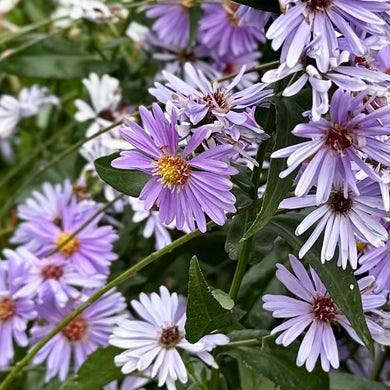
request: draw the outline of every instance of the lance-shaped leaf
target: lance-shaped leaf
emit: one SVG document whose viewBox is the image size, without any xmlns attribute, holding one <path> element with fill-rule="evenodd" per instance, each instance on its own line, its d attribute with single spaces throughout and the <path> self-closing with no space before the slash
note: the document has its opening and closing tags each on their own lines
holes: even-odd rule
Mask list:
<svg viewBox="0 0 390 390">
<path fill-rule="evenodd" d="M 273 217 L 280 203 L 286 196 L 290 190 L 293 182 L 294 172 L 285 178 L 281 179 L 278 174 L 286 168 L 285 159 L 271 159 L 267 182 L 266 190 L 263 196 L 263 201 L 262 206 L 255 220 L 244 235 L 243 240 L 247 239 L 264 227 Z M 297 143 L 300 139 L 290 134 L 296 125 L 304 121 L 302 114 L 305 110 L 306 103 L 302 98 L 303 104 L 292 98 L 285 98 L 275 97 L 274 101 L 276 109 L 276 140 L 274 150 L 278 150 L 290 145 Z M 306 93 L 301 96 L 308 101 Z"/>
</svg>

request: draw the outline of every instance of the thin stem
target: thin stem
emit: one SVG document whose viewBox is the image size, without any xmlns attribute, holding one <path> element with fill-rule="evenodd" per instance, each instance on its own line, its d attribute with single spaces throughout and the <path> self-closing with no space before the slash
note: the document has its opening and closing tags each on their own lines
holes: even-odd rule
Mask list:
<svg viewBox="0 0 390 390">
<path fill-rule="evenodd" d="M 229 344 L 219 346 L 218 349 L 219 351 L 222 350 L 224 351 L 228 349 L 232 349 L 240 347 L 248 346 L 259 345 L 261 344 L 261 340 L 257 338 L 253 338 L 251 339 L 243 340 L 227 343 Z"/>
<path fill-rule="evenodd" d="M 36 147 L 32 153 L 25 159 L 21 161 L 11 170 L 8 173 L 0 182 L 0 187 L 7 183 L 10 179 L 17 175 L 19 172 L 23 170 L 24 166 L 32 162 L 40 153 L 48 148 L 51 144 L 62 136 L 70 129 L 72 128 L 73 124 L 68 124 L 63 130 L 58 132 L 44 143 Z"/>
<path fill-rule="evenodd" d="M 246 74 L 258 71 L 270 69 L 277 67 L 279 65 L 279 61 L 274 61 L 272 62 L 271 62 L 252 67 L 245 71 L 244 74 Z M 223 77 L 216 80 L 218 82 L 226 81 L 234 78 L 237 74 L 238 73 L 234 73 Z"/>
<path fill-rule="evenodd" d="M 53 22 L 61 20 L 67 18 L 64 16 L 63 16 L 53 19 L 46 19 L 42 21 L 36 23 L 22 28 L 18 31 L 7 34 L 0 37 L 0 45 L 2 45 L 22 36 L 23 35 L 50 24 Z"/>
<path fill-rule="evenodd" d="M 383 368 L 386 361 L 387 353 L 388 352 L 386 347 L 384 347 L 384 348 L 379 354 L 375 362 L 371 378 L 372 379 L 376 381 L 380 378 L 380 374 L 381 374 Z"/>
<path fill-rule="evenodd" d="M 34 346 L 26 356 L 17 363 L 0 385 L 0 390 L 4 390 L 8 389 L 17 375 L 46 344 L 68 324 L 94 302 L 96 301 L 106 293 L 153 262 L 161 257 L 191 240 L 202 234 L 198 229 L 179 238 L 159 251 L 154 252 L 140 261 L 117 277 L 102 288 L 93 295 L 70 314 L 38 343 Z M 208 229 L 214 224 L 212 223 L 208 223 Z"/>
<path fill-rule="evenodd" d="M 45 257 L 49 257 L 61 250 L 64 247 L 75 237 L 83 230 L 98 216 L 114 204 L 115 202 L 124 197 L 124 194 L 120 194 L 115 198 L 109 202 L 99 209 L 86 221 L 77 229 L 65 240 L 46 255 Z"/>
<path fill-rule="evenodd" d="M 24 181 L 12 195 L 8 199 L 1 209 L 0 216 L 3 216 L 5 211 L 10 207 L 20 194 L 44 172 L 51 167 L 60 161 L 71 153 L 76 150 L 85 143 L 95 138 L 117 126 L 121 124 L 123 121 L 118 121 L 94 134 L 75 143 L 44 165 L 40 167 L 36 173 L 31 175 L 27 178 Z"/>
</svg>

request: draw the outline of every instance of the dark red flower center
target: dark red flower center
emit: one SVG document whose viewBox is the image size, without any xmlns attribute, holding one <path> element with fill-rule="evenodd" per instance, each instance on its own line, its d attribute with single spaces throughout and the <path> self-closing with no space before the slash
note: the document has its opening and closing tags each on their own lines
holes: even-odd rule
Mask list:
<svg viewBox="0 0 390 390">
<path fill-rule="evenodd" d="M 353 203 L 353 199 L 349 197 L 345 199 L 343 190 L 340 189 L 335 191 L 331 192 L 328 202 L 328 203 L 335 213 L 341 214 L 345 214 L 349 212 L 352 208 Z"/>
<path fill-rule="evenodd" d="M 334 0 L 308 0 L 307 5 L 311 10 L 322 11 L 326 10 L 327 9 L 331 6 L 332 6 Z"/>
<path fill-rule="evenodd" d="M 330 297 L 325 295 L 318 297 L 313 301 L 312 306 L 312 312 L 316 320 L 323 322 L 328 323 L 334 320 L 339 311 L 333 301 Z"/>
<path fill-rule="evenodd" d="M 52 279 L 59 280 L 63 275 L 63 269 L 61 266 L 57 266 L 50 264 L 42 268 L 41 273 L 42 276 L 46 279 Z"/>
<path fill-rule="evenodd" d="M 181 341 L 184 336 L 177 326 L 175 325 L 171 325 L 173 326 L 168 326 L 164 327 L 161 329 L 161 333 L 159 341 L 160 345 L 167 349 L 176 347 L 177 344 Z"/>
<path fill-rule="evenodd" d="M 12 299 L 8 297 L 7 297 L 0 300 L 0 321 L 4 321 L 4 322 L 10 319 L 14 316 L 15 312 L 15 310 L 14 303 Z"/>
<path fill-rule="evenodd" d="M 72 342 L 77 341 L 83 339 L 87 332 L 87 323 L 85 319 L 81 317 L 77 317 L 74 319 L 62 329 L 62 333 L 68 340 Z"/>
<path fill-rule="evenodd" d="M 351 146 L 353 142 L 353 137 L 348 129 L 336 123 L 327 131 L 325 141 L 325 145 L 330 148 L 342 155 L 342 151 L 347 148 Z"/>
</svg>

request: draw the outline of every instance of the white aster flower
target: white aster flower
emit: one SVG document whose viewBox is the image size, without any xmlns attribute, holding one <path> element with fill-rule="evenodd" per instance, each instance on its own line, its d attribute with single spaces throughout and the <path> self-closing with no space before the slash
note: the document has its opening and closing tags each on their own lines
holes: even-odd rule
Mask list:
<svg viewBox="0 0 390 390">
<path fill-rule="evenodd" d="M 127 350 L 115 357 L 115 364 L 122 367 L 122 373 L 128 374 L 136 370 L 143 371 L 151 367 L 151 378 L 158 377 L 158 386 L 166 385 L 169 390 L 176 389 L 175 384 L 176 379 L 185 384 L 188 379 L 187 372 L 178 350 L 180 348 L 199 357 L 207 364 L 217 368 L 215 360 L 210 353 L 215 346 L 227 344 L 229 340 L 227 336 L 220 334 L 206 335 L 193 345 L 185 339 L 186 305 L 185 298 L 174 293 L 170 294 L 166 287 L 160 286 L 160 295 L 153 293 L 149 296 L 141 292 L 139 301 L 134 300 L 130 303 L 142 320 L 135 320 L 117 319 L 117 325 L 109 339 L 110 344 Z"/>
</svg>

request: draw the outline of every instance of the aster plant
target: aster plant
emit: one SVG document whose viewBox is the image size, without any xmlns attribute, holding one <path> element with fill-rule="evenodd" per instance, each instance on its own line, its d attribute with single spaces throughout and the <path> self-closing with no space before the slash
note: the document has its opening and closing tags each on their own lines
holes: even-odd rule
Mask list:
<svg viewBox="0 0 390 390">
<path fill-rule="evenodd" d="M 0 162 L 0 390 L 53 388 L 67 390 L 244 389 L 319 390 L 359 388 L 383 389 L 390 381 L 389 243 L 390 203 L 390 0 L 190 0 L 148 1 L 104 0 L 0 1 Z"/>
</svg>

